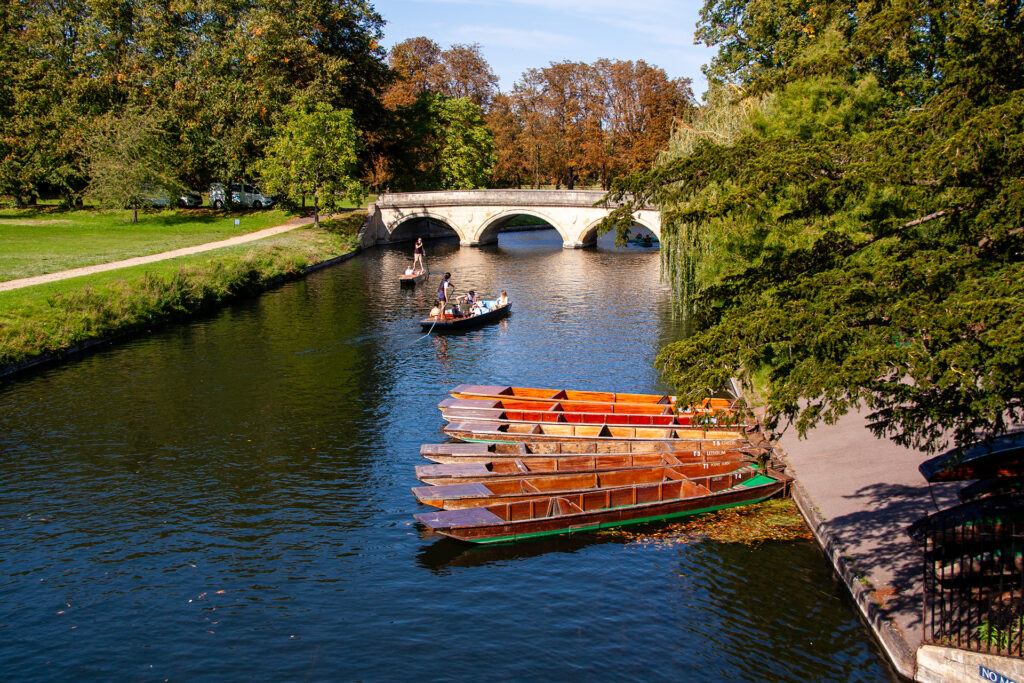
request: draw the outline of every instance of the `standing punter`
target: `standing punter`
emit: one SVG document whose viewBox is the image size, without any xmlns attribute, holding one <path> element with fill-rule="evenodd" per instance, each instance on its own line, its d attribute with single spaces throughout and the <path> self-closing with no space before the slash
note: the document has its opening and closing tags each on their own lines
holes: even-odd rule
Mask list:
<svg viewBox="0 0 1024 683">
<path fill-rule="evenodd" d="M 414 246 L 414 255 L 413 270 L 416 270 L 418 263 L 420 270 L 426 271 L 424 256 L 425 258 L 425 252 L 422 238 L 418 237 Z"/>
<path fill-rule="evenodd" d="M 437 292 L 437 297 L 439 304 L 438 321 L 442 320 L 444 316 L 446 306 L 450 301 L 451 294 L 454 288 L 450 283 L 451 272 L 446 272 L 443 277 Z"/>
</svg>

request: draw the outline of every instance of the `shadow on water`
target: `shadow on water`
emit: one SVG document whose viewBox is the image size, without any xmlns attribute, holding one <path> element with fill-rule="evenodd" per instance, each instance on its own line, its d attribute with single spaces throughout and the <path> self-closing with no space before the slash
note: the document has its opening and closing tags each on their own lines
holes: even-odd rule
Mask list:
<svg viewBox="0 0 1024 683">
<path fill-rule="evenodd" d="M 622 541 L 592 533 L 586 533 L 527 540 L 529 541 L 487 545 L 471 544 L 422 532 L 421 537 L 426 541 L 435 540 L 421 549 L 417 555 L 417 564 L 434 572 L 442 572 L 454 567 L 464 568 L 484 566 L 495 563 L 515 562 L 551 553 L 574 553 L 591 545 Z"/>
</svg>

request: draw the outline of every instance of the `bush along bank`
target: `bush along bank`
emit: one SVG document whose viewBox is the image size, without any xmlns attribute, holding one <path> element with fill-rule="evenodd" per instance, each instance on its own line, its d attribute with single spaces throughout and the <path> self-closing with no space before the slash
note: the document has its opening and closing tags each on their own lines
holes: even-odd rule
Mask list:
<svg viewBox="0 0 1024 683">
<path fill-rule="evenodd" d="M 358 251 L 356 234 L 363 216 L 350 214 L 324 223 L 322 229 L 299 229 L 245 248 L 212 252 L 184 265 L 154 264 L 141 272 L 98 284 L 77 285 L 70 279 L 59 291 L 41 295 L 19 289 L 0 295 L 0 308 L 8 309 L 0 319 L 0 378 L 55 361 L 61 360 L 104 343 L 140 333 L 166 323 L 182 320 L 243 297 L 251 296 L 283 282 L 298 278 L 324 263 L 353 255 Z M 3 306 L 3 299 L 10 299 L 13 305 Z"/>
</svg>

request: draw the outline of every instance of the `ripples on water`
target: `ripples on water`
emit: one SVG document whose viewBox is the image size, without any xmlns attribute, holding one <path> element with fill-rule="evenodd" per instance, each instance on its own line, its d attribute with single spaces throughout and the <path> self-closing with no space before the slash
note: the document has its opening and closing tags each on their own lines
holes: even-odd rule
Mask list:
<svg viewBox="0 0 1024 683">
<path fill-rule="evenodd" d="M 472 287 L 490 297 L 507 288 L 514 315 L 501 323 L 460 335 L 425 337 L 415 322 L 430 305 L 439 277 L 414 290 L 400 290 L 395 277 L 408 259 L 407 249 L 378 249 L 253 300 L 0 387 L 0 667 L 5 678 L 414 680 L 543 679 L 600 680 L 881 680 L 892 676 L 837 586 L 813 543 L 769 543 L 757 549 L 706 542 L 681 546 L 638 546 L 596 535 L 548 539 L 513 546 L 473 547 L 426 535 L 412 523 L 417 504 L 409 491 L 420 444 L 442 440 L 437 402 L 457 383 L 467 382 L 663 392 L 651 367 L 658 348 L 680 333 L 652 250 L 563 250 L 552 231 L 502 235 L 500 245 L 461 249 L 454 243 L 428 243 L 428 264 L 434 272 L 449 270 L 460 293 Z"/>
</svg>

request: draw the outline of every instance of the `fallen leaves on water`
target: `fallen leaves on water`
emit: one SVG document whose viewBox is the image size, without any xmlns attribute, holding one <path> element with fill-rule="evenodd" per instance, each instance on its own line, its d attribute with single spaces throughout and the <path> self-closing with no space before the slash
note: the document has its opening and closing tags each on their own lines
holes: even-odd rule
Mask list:
<svg viewBox="0 0 1024 683">
<path fill-rule="evenodd" d="M 726 509 L 686 518 L 674 523 L 666 523 L 642 530 L 628 527 L 601 532 L 627 539 L 631 544 L 652 545 L 674 545 L 710 540 L 723 543 L 738 543 L 746 545 L 756 545 L 769 540 L 807 540 L 814 538 L 791 499 L 769 500 L 759 504 Z"/>
</svg>

